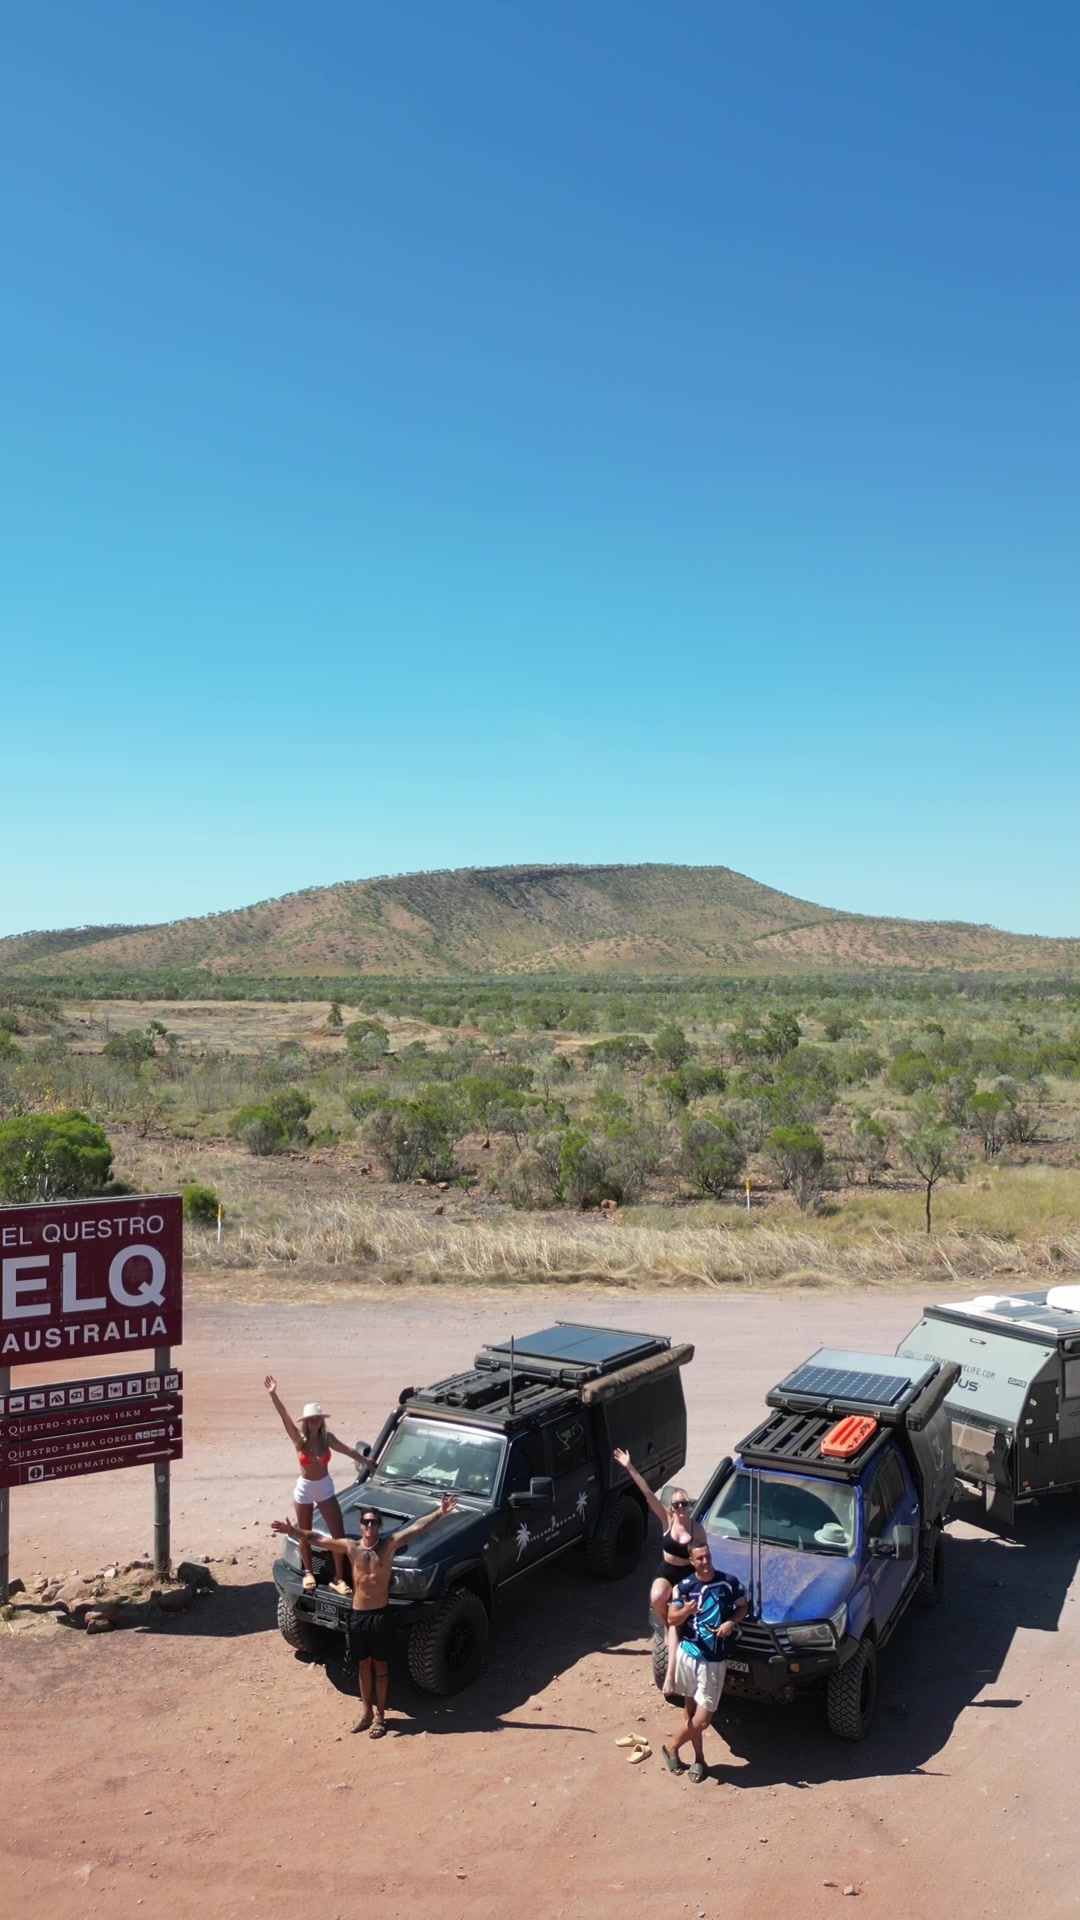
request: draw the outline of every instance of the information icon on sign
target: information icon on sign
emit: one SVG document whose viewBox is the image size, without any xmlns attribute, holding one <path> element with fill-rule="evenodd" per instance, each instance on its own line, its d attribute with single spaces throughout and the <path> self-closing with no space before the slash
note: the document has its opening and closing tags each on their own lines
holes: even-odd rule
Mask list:
<svg viewBox="0 0 1080 1920">
<path fill-rule="evenodd" d="M 44 1479 L 44 1468 L 39 1465 L 29 1467 L 28 1472 L 28 1480 L 33 1481 Z"/>
</svg>

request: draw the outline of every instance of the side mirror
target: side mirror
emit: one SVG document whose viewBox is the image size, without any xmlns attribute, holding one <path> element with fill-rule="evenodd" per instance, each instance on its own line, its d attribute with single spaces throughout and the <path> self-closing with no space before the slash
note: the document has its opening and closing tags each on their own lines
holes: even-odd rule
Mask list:
<svg viewBox="0 0 1080 1920">
<path fill-rule="evenodd" d="M 554 1501 L 554 1482 L 549 1476 L 533 1476 L 530 1480 L 530 1488 L 528 1492 L 515 1492 L 510 1494 L 508 1503 L 512 1510 L 535 1510 L 551 1508 Z"/>
<path fill-rule="evenodd" d="M 369 1459 L 357 1463 L 357 1480 L 360 1484 L 368 1478 L 375 1464 L 373 1460 Z M 357 1438 L 354 1442 L 354 1449 L 358 1454 L 370 1454 L 370 1444 Z"/>
</svg>

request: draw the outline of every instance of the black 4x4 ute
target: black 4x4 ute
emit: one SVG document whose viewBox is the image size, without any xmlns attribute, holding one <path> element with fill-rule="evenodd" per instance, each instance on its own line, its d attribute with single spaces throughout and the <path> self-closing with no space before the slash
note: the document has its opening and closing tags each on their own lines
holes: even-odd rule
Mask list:
<svg viewBox="0 0 1080 1920">
<path fill-rule="evenodd" d="M 339 1498 L 347 1533 L 355 1534 L 360 1504 L 375 1503 L 384 1514 L 384 1538 L 428 1511 L 442 1493 L 456 1494 L 459 1508 L 395 1559 L 391 1588 L 392 1618 L 408 1635 L 408 1663 L 414 1683 L 435 1694 L 451 1694 L 466 1685 L 483 1668 L 496 1593 L 570 1547 L 583 1547 L 593 1571 L 604 1579 L 625 1576 L 638 1564 L 648 1521 L 644 1501 L 612 1454 L 624 1447 L 654 1489 L 680 1470 L 685 1459 L 686 1415 L 680 1370 L 693 1356 L 692 1346 L 673 1346 L 668 1338 L 558 1322 L 551 1328 L 477 1353 L 472 1369 L 423 1389 L 406 1388 L 372 1448 L 373 1467 Z M 314 1544 L 315 1594 L 303 1594 L 297 1546 L 289 1541 L 274 1568 L 280 1629 L 290 1646 L 318 1652 L 320 1629 L 345 1630 L 349 1602 L 330 1591 L 331 1556 Z"/>
</svg>

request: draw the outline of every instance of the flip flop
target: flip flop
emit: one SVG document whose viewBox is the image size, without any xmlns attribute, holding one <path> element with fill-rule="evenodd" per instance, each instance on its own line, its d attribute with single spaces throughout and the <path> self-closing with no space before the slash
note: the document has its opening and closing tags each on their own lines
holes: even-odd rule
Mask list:
<svg viewBox="0 0 1080 1920">
<path fill-rule="evenodd" d="M 343 1596 L 350 1594 L 351 1590 L 348 1585 L 344 1580 L 335 1580 L 330 1583 L 331 1590 L 336 1593 Z"/>
<path fill-rule="evenodd" d="M 678 1757 L 675 1753 L 671 1752 L 665 1745 L 661 1750 L 665 1762 L 670 1772 L 674 1775 L 680 1775 L 687 1772 L 687 1767 Z"/>
<path fill-rule="evenodd" d="M 629 1764 L 635 1764 L 639 1763 L 652 1756 L 652 1750 L 650 1745 L 646 1742 L 635 1748 L 629 1755 Z"/>
<path fill-rule="evenodd" d="M 708 1776 L 709 1769 L 703 1762 L 696 1762 L 688 1769 L 689 1779 L 696 1784 L 701 1784 Z"/>
<path fill-rule="evenodd" d="M 615 1742 L 616 1746 L 622 1748 L 632 1748 L 649 1744 L 646 1737 L 633 1734 L 626 1734 L 617 1738 Z"/>
</svg>

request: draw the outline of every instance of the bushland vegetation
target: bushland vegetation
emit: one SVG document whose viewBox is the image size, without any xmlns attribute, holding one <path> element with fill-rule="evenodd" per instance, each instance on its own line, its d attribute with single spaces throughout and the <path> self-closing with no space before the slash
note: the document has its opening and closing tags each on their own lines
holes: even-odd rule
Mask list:
<svg viewBox="0 0 1080 1920">
<path fill-rule="evenodd" d="M 609 979 L 337 982 L 315 1003 L 310 982 L 244 982 L 245 1021 L 230 1025 L 234 982 L 196 1039 L 181 997 L 82 1004 L 40 987 L 0 989 L 0 1123 L 73 1113 L 128 1143 L 173 1141 L 202 1181 L 196 1149 L 229 1143 L 242 1156 L 293 1166 L 333 1160 L 345 1178 L 389 1197 L 421 1183 L 464 1197 L 491 1218 L 607 1211 L 627 1226 L 646 1209 L 651 1232 L 764 1229 L 842 1240 L 910 1228 L 979 1233 L 979 1194 L 995 1192 L 993 1237 L 1023 1237 L 1032 1182 L 1013 1181 L 1015 1220 L 1001 1220 L 1002 1182 L 989 1172 L 1080 1169 L 1080 988 L 1075 983 L 876 975 L 873 979 L 654 981 Z M 949 1201 L 966 1178 L 975 1198 L 964 1226 Z M 243 1211 L 223 1185 L 227 1243 Z M 188 1217 L 217 1223 L 215 1203 Z M 282 1038 L 282 1008 L 296 1015 Z"/>
</svg>

